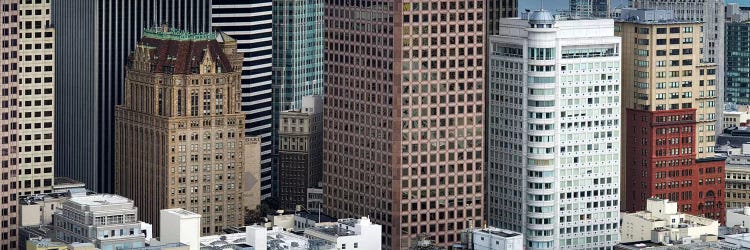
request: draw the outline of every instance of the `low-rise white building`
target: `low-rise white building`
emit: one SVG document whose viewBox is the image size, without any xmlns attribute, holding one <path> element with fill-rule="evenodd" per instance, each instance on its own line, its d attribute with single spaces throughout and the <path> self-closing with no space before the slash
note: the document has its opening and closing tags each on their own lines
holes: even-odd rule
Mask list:
<svg viewBox="0 0 750 250">
<path fill-rule="evenodd" d="M 60 208 L 55 211 L 52 216 L 55 236 L 54 240 L 66 243 L 83 242 L 91 242 L 98 248 L 105 250 L 136 248 L 144 247 L 146 235 L 141 231 L 141 223 L 138 219 L 138 210 L 133 201 L 125 197 L 109 194 L 92 194 L 72 197 L 62 203 Z"/>
<path fill-rule="evenodd" d="M 648 241 L 668 243 L 672 242 L 695 241 L 699 241 L 702 236 L 710 235 L 717 236 L 719 225 L 718 221 L 682 213 L 678 213 L 676 202 L 655 198 L 649 198 L 647 201 L 647 210 L 633 213 L 622 213 L 621 240 L 624 243 L 642 241 Z"/>
<path fill-rule="evenodd" d="M 487 228 L 477 228 L 464 231 L 461 236 L 461 244 L 455 245 L 454 248 L 472 250 L 520 250 L 524 249 L 523 235 L 517 232 L 491 227 Z"/>
<path fill-rule="evenodd" d="M 726 218 L 726 227 L 733 227 L 737 226 L 744 227 L 750 227 L 750 207 L 743 207 L 745 208 L 727 209 Z"/>
<path fill-rule="evenodd" d="M 377 250 L 381 250 L 381 235 L 382 229 L 381 225 L 373 224 L 369 218 L 363 217 L 360 219 L 341 219 L 334 223 L 321 223 L 317 226 L 305 230 L 305 236 L 310 239 L 321 240 L 328 244 L 334 245 L 336 249 L 350 249 Z"/>
<path fill-rule="evenodd" d="M 368 218 L 354 219 L 343 219 L 333 222 L 314 223 L 309 221 L 304 224 L 311 227 L 305 229 L 305 235 L 296 234 L 292 232 L 293 226 L 286 228 L 275 226 L 269 227 L 258 225 L 246 226 L 244 232 L 199 237 L 200 233 L 200 215 L 181 209 L 161 210 L 161 224 L 160 239 L 150 241 L 152 246 L 180 243 L 188 245 L 191 250 L 214 250 L 237 249 L 268 250 L 282 249 L 289 250 L 325 250 L 342 249 L 381 250 L 381 225 L 373 224 Z"/>
</svg>

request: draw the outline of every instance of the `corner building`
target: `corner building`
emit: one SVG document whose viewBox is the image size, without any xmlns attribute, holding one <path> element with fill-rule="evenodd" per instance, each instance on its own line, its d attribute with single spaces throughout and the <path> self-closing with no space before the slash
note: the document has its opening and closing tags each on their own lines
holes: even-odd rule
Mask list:
<svg viewBox="0 0 750 250">
<path fill-rule="evenodd" d="M 141 210 L 143 221 L 154 224 L 154 232 L 159 232 L 159 210 L 179 207 L 202 215 L 201 235 L 217 234 L 227 227 L 244 225 L 244 206 L 243 196 L 250 192 L 249 183 L 259 179 L 249 179 L 249 157 L 242 154 L 253 150 L 245 150 L 244 117 L 240 110 L 240 77 L 242 54 L 237 52 L 237 42 L 224 34 L 218 36 L 213 33 L 191 33 L 165 28 L 143 30 L 144 36 L 128 59 L 124 103 L 116 108 L 115 167 L 115 189 L 118 194 L 132 199 Z"/>
<path fill-rule="evenodd" d="M 549 11 L 533 11 L 527 19 L 502 19 L 500 26 L 504 33 L 490 38 L 488 122 L 487 217 L 490 226 L 524 233 L 525 249 L 612 249 L 619 241 L 619 171 L 620 157 L 618 144 L 620 127 L 620 38 L 614 36 L 612 19 L 556 21 Z"/>
<path fill-rule="evenodd" d="M 326 93 L 324 109 L 324 210 L 337 218 L 369 216 L 375 223 L 383 225 L 383 249 L 404 249 L 410 247 L 418 234 L 426 234 L 439 245 L 446 247 L 460 241 L 459 232 L 472 226 L 483 226 L 483 197 L 484 55 L 484 21 L 485 1 L 424 0 L 414 1 L 358 1 L 326 0 L 325 5 L 325 83 Z"/>
<path fill-rule="evenodd" d="M 622 170 L 625 174 L 621 181 L 625 188 L 622 197 L 626 204 L 622 210 L 632 212 L 645 210 L 647 198 L 655 197 L 676 201 L 680 212 L 724 221 L 724 158 L 717 157 L 714 150 L 717 121 L 717 64 L 702 61 L 703 35 L 701 22 L 674 20 L 671 10 L 624 9 L 615 27 L 616 34 L 623 38 L 623 121 L 626 128 L 622 136 L 623 159 Z"/>
</svg>

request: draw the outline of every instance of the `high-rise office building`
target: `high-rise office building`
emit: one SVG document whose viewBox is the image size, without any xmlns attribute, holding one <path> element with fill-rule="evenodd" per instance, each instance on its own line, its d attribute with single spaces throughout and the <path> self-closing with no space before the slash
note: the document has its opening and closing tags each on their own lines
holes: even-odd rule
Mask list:
<svg viewBox="0 0 750 250">
<path fill-rule="evenodd" d="M 18 177 L 19 194 L 27 195 L 51 192 L 54 176 L 54 128 L 53 124 L 54 120 L 54 30 L 51 25 L 51 3 L 47 1 L 18 1 L 19 11 L 18 17 L 20 34 L 19 38 L 18 63 L 18 100 L 19 104 L 18 163 L 19 168 Z"/>
<path fill-rule="evenodd" d="M 610 0 L 569 0 L 570 17 L 591 18 L 610 18 Z"/>
<path fill-rule="evenodd" d="M 317 206 L 313 208 L 308 207 L 308 188 L 317 189 L 322 185 L 323 146 L 322 142 L 323 136 L 323 101 L 322 96 L 307 96 L 302 98 L 301 109 L 281 111 L 279 119 L 279 150 L 278 154 L 279 168 L 279 175 L 283 177 L 279 181 L 279 209 L 294 211 L 297 205 L 302 205 L 308 210 L 321 208 Z"/>
<path fill-rule="evenodd" d="M 624 211 L 640 211 L 646 209 L 646 199 L 653 197 L 675 201 L 680 205 L 678 211 L 723 221 L 724 215 L 724 159 L 715 155 L 716 131 L 718 127 L 717 103 L 719 98 L 717 92 L 718 72 L 716 63 L 701 61 L 704 35 L 702 31 L 703 23 L 695 21 L 675 21 L 672 10 L 624 9 L 615 26 L 616 34 L 622 38 L 623 84 L 622 104 L 623 125 L 627 128 L 622 134 L 623 160 L 621 170 L 624 174 L 621 183 L 623 187 L 621 198 Z"/>
<path fill-rule="evenodd" d="M 20 131 L 18 114 L 19 104 L 18 87 L 19 89 L 18 66 L 19 42 L 20 36 L 19 21 L 19 5 L 17 1 L 9 0 L 0 0 L 0 17 L 3 21 L 0 26 L 4 33 L 0 37 L 0 53 L 4 57 L 0 62 L 0 116 L 0 174 L 3 178 L 0 178 L 0 217 L 0 232 L 3 236 L 0 240 L 0 249 L 16 249 L 22 244 L 18 242 L 18 183 L 17 183 L 19 167 L 17 149 L 18 151 L 18 135 Z"/>
<path fill-rule="evenodd" d="M 717 64 L 716 75 L 716 94 L 718 98 L 716 100 L 717 107 L 722 107 L 725 99 L 725 52 L 725 5 L 724 0 L 696 0 L 692 1 L 684 0 L 631 0 L 632 7 L 646 9 L 673 10 L 675 19 L 685 21 L 696 21 L 704 23 L 702 29 L 703 35 L 702 62 L 713 63 Z M 718 127 L 722 127 L 723 120 L 721 111 L 717 115 Z"/>
<path fill-rule="evenodd" d="M 211 24 L 214 30 L 224 32 L 237 40 L 238 51 L 245 54 L 242 69 L 242 79 L 241 108 L 245 115 L 245 132 L 246 136 L 261 137 L 261 184 L 262 200 L 271 197 L 272 193 L 272 128 L 273 124 L 272 109 L 273 104 L 272 91 L 272 0 L 255 0 L 251 1 L 239 0 L 212 0 L 211 11 Z"/>
<path fill-rule="evenodd" d="M 240 110 L 240 78 L 243 55 L 237 51 L 237 42 L 228 36 L 211 33 L 190 33 L 164 27 L 144 30 L 144 36 L 128 59 L 124 103 L 116 107 L 115 166 L 115 189 L 118 194 L 131 198 L 141 210 L 143 220 L 154 225 L 154 231 L 159 232 L 159 210 L 180 207 L 203 215 L 201 232 L 205 235 L 220 232 L 227 227 L 244 225 L 244 193 L 249 192 L 250 170 L 259 166 L 249 166 L 244 147 L 244 116 Z"/>
<path fill-rule="evenodd" d="M 288 110 L 297 110 L 302 109 L 302 97 L 314 95 L 323 96 L 323 15 L 323 0 L 273 0 L 273 126 L 273 140 L 275 160 L 280 157 L 280 144 L 279 140 L 280 118 L 281 112 Z M 273 193 L 277 195 L 279 199 L 283 199 L 278 186 L 282 180 L 278 178 L 281 176 L 279 163 L 275 161 L 273 172 Z"/>
<path fill-rule="evenodd" d="M 570 0 L 570 16 L 574 18 L 609 18 L 609 0 Z"/>
<path fill-rule="evenodd" d="M 750 42 L 750 22 L 745 20 L 738 22 L 726 22 L 726 59 L 725 72 L 726 78 L 725 101 L 728 103 L 733 103 L 741 105 L 750 105 Z"/>
<path fill-rule="evenodd" d="M 488 117 L 487 211 L 488 222 L 490 226 L 524 232 L 526 249 L 610 249 L 618 243 L 619 206 L 618 202 L 620 154 L 619 142 L 620 124 L 620 55 L 621 41 L 613 32 L 613 21 L 608 19 L 556 21 L 549 11 L 531 11 L 528 19 L 518 18 L 501 20 L 500 24 L 503 34 L 490 37 Z M 580 237 L 581 231 L 586 232 L 587 237 Z"/>
<path fill-rule="evenodd" d="M 487 36 L 494 35 L 498 35 L 500 31 L 498 27 L 499 20 L 505 18 L 509 18 L 518 16 L 518 0 L 487 0 L 485 4 L 487 5 L 486 12 L 487 19 L 486 20 L 487 24 L 487 28 L 486 30 Z"/>
<path fill-rule="evenodd" d="M 143 29 L 164 24 L 197 32 L 210 31 L 210 0 L 175 1 L 171 0 L 125 0 L 119 1 L 95 0 L 93 1 L 52 1 L 52 24 L 55 28 L 55 52 L 54 79 L 57 86 L 65 86 L 55 89 L 55 147 L 55 175 L 69 177 L 86 183 L 87 188 L 100 192 L 112 193 L 113 189 L 114 143 L 114 113 L 115 105 L 121 104 L 124 96 L 124 71 L 128 53 L 133 51 Z"/>
<path fill-rule="evenodd" d="M 327 0 L 325 4 L 325 68 L 326 99 L 324 106 L 324 210 L 337 218 L 368 216 L 383 227 L 383 249 L 401 249 L 411 247 L 418 235 L 426 235 L 440 246 L 449 246 L 460 241 L 459 232 L 466 228 L 483 225 L 484 171 L 483 167 L 484 115 L 485 1 L 432 1 L 424 0 L 402 1 L 383 0 L 373 1 L 349 1 Z"/>
</svg>

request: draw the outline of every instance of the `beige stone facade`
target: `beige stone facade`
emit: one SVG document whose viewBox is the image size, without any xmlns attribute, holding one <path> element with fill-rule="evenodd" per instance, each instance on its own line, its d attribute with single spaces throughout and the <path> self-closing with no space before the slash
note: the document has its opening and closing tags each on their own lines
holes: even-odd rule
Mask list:
<svg viewBox="0 0 750 250">
<path fill-rule="evenodd" d="M 623 65 L 629 69 L 622 77 L 623 87 L 622 109 L 628 108 L 649 111 L 656 111 L 686 109 L 695 109 L 697 128 L 695 147 L 697 158 L 712 157 L 714 153 L 716 122 L 716 64 L 702 63 L 703 34 L 702 29 L 703 23 L 693 22 L 644 23 L 632 22 L 618 22 L 619 36 L 623 37 L 623 49 L 633 53 L 623 53 Z"/>
<path fill-rule="evenodd" d="M 19 127 L 18 154 L 19 162 L 18 187 L 20 195 L 47 193 L 51 191 L 54 180 L 54 125 L 54 36 L 55 32 L 51 25 L 51 1 L 19 1 L 19 25 L 21 34 L 19 38 L 19 107 Z"/>
<path fill-rule="evenodd" d="M 670 10 L 624 9 L 615 25 L 615 33 L 622 38 L 623 85 L 622 100 L 623 128 L 621 138 L 622 158 L 621 199 L 623 210 L 633 212 L 645 209 L 647 199 L 653 197 L 675 201 L 679 206 L 679 212 L 724 221 L 724 159 L 715 155 L 716 130 L 721 130 L 717 105 L 718 68 L 715 63 L 705 62 L 705 43 L 704 23 L 693 21 L 675 21 L 674 13 Z"/>
<path fill-rule="evenodd" d="M 0 62 L 0 177 L 0 188 L 0 224 L 0 246 L 0 250 L 13 249 L 20 247 L 18 240 L 18 201 L 17 188 L 18 168 L 17 155 L 18 144 L 17 135 L 19 131 L 17 113 L 19 108 L 18 101 L 18 51 L 19 25 L 18 21 L 19 7 L 17 1 L 5 0 L 0 0 L 0 16 L 4 21 L 0 23 L 0 29 L 9 32 L 0 35 L 0 53 L 4 57 Z"/>
<path fill-rule="evenodd" d="M 158 210 L 169 208 L 184 208 L 202 215 L 201 230 L 202 235 L 214 234 L 227 227 L 244 225 L 243 212 L 246 204 L 243 185 L 250 165 L 245 163 L 244 154 L 259 150 L 245 150 L 244 117 L 240 110 L 240 73 L 242 54 L 237 52 L 236 40 L 220 34 L 218 43 L 215 34 L 196 34 L 162 28 L 144 31 L 144 36 L 130 57 L 127 72 L 124 104 L 116 108 L 116 128 L 115 185 L 117 193 L 133 199 L 142 213 L 144 222 L 154 223 L 154 232 L 159 232 Z"/>
<path fill-rule="evenodd" d="M 260 167 L 261 161 L 260 155 L 261 153 L 261 137 L 245 137 L 245 145 L 244 143 L 243 161 L 244 171 L 242 181 L 243 193 L 243 206 L 251 210 L 256 208 L 261 202 L 260 192 L 261 192 L 261 171 Z"/>
</svg>

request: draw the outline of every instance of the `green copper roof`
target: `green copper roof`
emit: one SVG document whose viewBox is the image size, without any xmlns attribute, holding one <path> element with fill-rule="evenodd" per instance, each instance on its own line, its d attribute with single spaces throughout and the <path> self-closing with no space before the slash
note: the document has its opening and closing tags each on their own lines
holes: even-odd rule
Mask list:
<svg viewBox="0 0 750 250">
<path fill-rule="evenodd" d="M 215 40 L 217 35 L 214 33 L 194 33 L 186 31 L 173 28 L 159 27 L 152 28 L 145 28 L 143 32 L 143 36 L 146 37 L 163 40 L 191 41 Z"/>
</svg>

